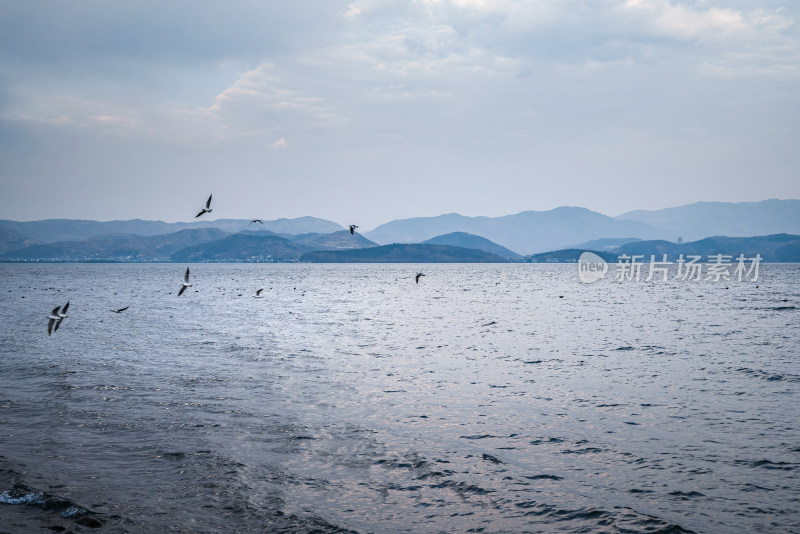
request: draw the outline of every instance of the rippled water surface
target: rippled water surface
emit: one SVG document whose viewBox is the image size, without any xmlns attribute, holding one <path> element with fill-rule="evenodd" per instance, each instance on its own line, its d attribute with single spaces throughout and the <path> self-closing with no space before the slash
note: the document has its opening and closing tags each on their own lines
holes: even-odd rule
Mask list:
<svg viewBox="0 0 800 534">
<path fill-rule="evenodd" d="M 177 298 L 185 265 L 0 265 L 0 532 L 44 531 L 40 527 L 88 532 L 245 532 L 252 531 L 465 532 L 800 532 L 800 265 L 765 265 L 757 282 L 602 282 L 581 286 L 574 265 L 191 265 L 194 286 Z M 51 337 L 45 332 L 49 310 L 70 300 L 69 316 Z M 428 275 L 414 284 L 417 269 Z M 108 310 L 131 307 L 118 315 Z"/>
</svg>

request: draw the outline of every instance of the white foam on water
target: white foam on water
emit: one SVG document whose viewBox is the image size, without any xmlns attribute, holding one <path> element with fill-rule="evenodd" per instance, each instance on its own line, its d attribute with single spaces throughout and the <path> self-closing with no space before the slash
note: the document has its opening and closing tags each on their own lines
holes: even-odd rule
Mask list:
<svg viewBox="0 0 800 534">
<path fill-rule="evenodd" d="M 43 504 L 46 502 L 46 498 L 42 492 L 33 492 L 17 497 L 12 496 L 12 490 L 7 490 L 0 494 L 0 503 L 7 504 Z"/>
<path fill-rule="evenodd" d="M 87 510 L 78 506 L 73 505 L 68 508 L 63 512 L 61 514 L 62 517 L 67 518 L 75 517 L 81 515 L 86 514 Z"/>
</svg>

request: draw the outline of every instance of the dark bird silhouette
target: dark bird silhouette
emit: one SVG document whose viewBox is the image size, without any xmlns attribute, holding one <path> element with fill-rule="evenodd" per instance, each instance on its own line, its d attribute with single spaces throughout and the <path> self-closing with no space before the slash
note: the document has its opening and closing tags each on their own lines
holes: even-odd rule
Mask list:
<svg viewBox="0 0 800 534">
<path fill-rule="evenodd" d="M 60 320 L 59 315 L 60 306 L 56 306 L 52 311 L 49 317 L 48 326 L 48 335 L 52 335 L 53 330 L 53 326 Z"/>
<path fill-rule="evenodd" d="M 211 195 L 210 195 L 206 203 L 206 206 L 194 217 L 196 218 L 206 213 L 209 213 L 213 211 L 211 207 L 210 207 L 213 194 Z"/>
<path fill-rule="evenodd" d="M 254 298 L 261 298 L 261 295 L 260 295 L 263 290 L 263 288 L 257 290 L 254 296 Z"/>
<path fill-rule="evenodd" d="M 128 309 L 129 307 L 130 306 L 126 306 L 126 307 L 115 310 L 109 310 L 111 311 L 118 314 Z"/>
<path fill-rule="evenodd" d="M 354 230 L 359 227 L 356 225 L 351 225 L 353 224 L 349 225 L 349 229 L 352 236 L 354 234 Z"/>
<path fill-rule="evenodd" d="M 184 281 L 179 291 L 178 296 L 181 296 L 186 289 L 188 287 L 192 287 L 192 284 L 189 283 L 189 279 L 190 273 L 189 268 L 188 266 L 184 277 Z"/>
<path fill-rule="evenodd" d="M 425 276 L 425 274 L 421 273 L 417 273 L 415 279 L 415 280 L 418 285 L 420 277 Z"/>
<path fill-rule="evenodd" d="M 259 223 L 263 225 L 263 222 L 259 219 L 254 219 L 253 221 L 252 219 L 248 225 L 248 226 L 252 225 L 254 223 Z"/>
<path fill-rule="evenodd" d="M 59 319 L 55 326 L 54 331 L 57 330 L 60 324 L 63 320 L 64 319 L 68 317 L 66 314 L 70 303 L 69 304 L 69 300 L 61 309 L 62 310 L 58 313 Z"/>
<path fill-rule="evenodd" d="M 57 331 L 61 323 L 64 319 L 68 317 L 66 313 L 68 309 L 69 305 L 69 300 L 62 309 L 60 306 L 53 309 L 50 316 L 48 318 L 48 335 L 50 335 L 54 332 Z"/>
</svg>

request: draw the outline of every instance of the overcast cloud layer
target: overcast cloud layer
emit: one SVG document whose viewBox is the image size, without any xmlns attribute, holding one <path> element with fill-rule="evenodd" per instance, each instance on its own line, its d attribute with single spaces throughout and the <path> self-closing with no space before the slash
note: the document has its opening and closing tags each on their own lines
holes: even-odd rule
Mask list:
<svg viewBox="0 0 800 534">
<path fill-rule="evenodd" d="M 795 1 L 559 0 L 463 0 L 280 2 L 3 2 L 0 9 L 0 217 L 21 220 L 57 218 L 189 220 L 213 191 L 217 218 L 318 216 L 368 229 L 391 219 L 454 212 L 491 216 L 577 204 L 611 215 L 634 209 L 652 209 L 704 200 L 740 201 L 800 197 L 800 8 Z"/>
</svg>

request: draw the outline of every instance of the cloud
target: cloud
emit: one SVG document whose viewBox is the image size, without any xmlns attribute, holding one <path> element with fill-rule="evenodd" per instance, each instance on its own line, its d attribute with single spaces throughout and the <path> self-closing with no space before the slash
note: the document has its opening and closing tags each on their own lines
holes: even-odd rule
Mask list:
<svg viewBox="0 0 800 534">
<path fill-rule="evenodd" d="M 773 183 L 794 175 L 799 156 L 788 140 L 796 139 L 800 88 L 800 6 L 764 1 L 757 10 L 747 0 L 333 0 L 321 3 L 237 2 L 224 6 L 180 0 L 166 4 L 150 0 L 112 6 L 99 0 L 88 0 L 77 6 L 43 0 L 46 4 L 7 3 L 0 5 L 0 64 L 0 129 L 16 149 L 0 147 L 0 156 L 20 177 L 62 175 L 63 184 L 78 184 L 101 164 L 136 183 L 133 168 L 162 177 L 191 164 L 195 177 L 235 173 L 242 181 L 269 168 L 271 176 L 304 177 L 286 182 L 336 196 L 341 180 L 371 179 L 373 186 L 363 199 L 340 200 L 380 205 L 397 183 L 410 181 L 406 205 L 420 205 L 412 186 L 425 187 L 428 206 L 439 206 L 457 197 L 477 205 L 496 196 L 498 206 L 535 207 L 524 203 L 568 197 L 572 190 L 548 197 L 557 185 L 529 186 L 565 182 L 588 184 L 590 175 L 669 180 L 676 175 L 745 177 L 746 168 L 776 168 Z M 73 149 L 68 166 L 48 168 L 54 153 L 65 160 L 67 145 Z M 0 209 L 27 204 L 0 199 Z M 309 198 L 287 189 L 288 196 Z"/>
<path fill-rule="evenodd" d="M 703 41 L 742 37 L 758 33 L 760 27 L 764 26 L 765 18 L 772 18 L 778 15 L 768 16 L 762 11 L 748 17 L 740 11 L 726 8 L 710 7 L 706 9 L 699 9 L 680 3 L 673 4 L 670 0 L 625 0 L 624 8 L 638 13 L 641 22 L 655 34 L 680 39 Z M 749 18 L 761 19 L 756 25 Z"/>
<path fill-rule="evenodd" d="M 507 58 L 579 64 L 588 60 L 618 60 L 632 57 L 641 62 L 651 62 L 667 53 L 676 52 L 675 43 L 692 43 L 700 48 L 679 50 L 691 61 L 690 66 L 701 64 L 711 58 L 722 59 L 732 64 L 740 53 L 756 47 L 762 50 L 762 59 L 786 65 L 788 51 L 793 56 L 800 52 L 797 36 L 789 31 L 796 25 L 794 12 L 784 9 L 754 9 L 744 2 L 745 8 L 736 9 L 731 2 L 708 1 L 694 2 L 676 2 L 672 0 L 600 0 L 588 3 L 577 0 L 541 0 L 533 2 L 510 0 L 417 0 L 411 3 L 389 0 L 357 0 L 350 4 L 347 16 L 371 28 L 380 28 L 383 36 L 402 31 L 423 31 L 444 26 L 451 31 L 448 46 L 479 49 Z"/>
<path fill-rule="evenodd" d="M 311 89 L 299 76 L 293 75 L 290 70 L 265 61 L 255 68 L 243 73 L 230 85 L 216 96 L 212 105 L 198 110 L 219 127 L 221 136 L 225 138 L 255 136 L 272 137 L 279 131 L 321 131 L 328 130 L 339 121 L 343 120 L 337 107 L 324 98 L 310 93 Z"/>
</svg>

